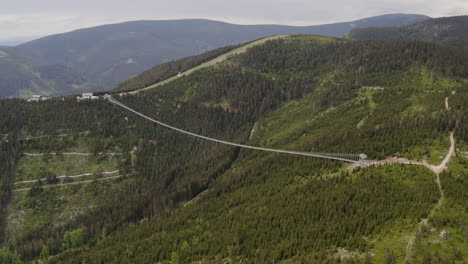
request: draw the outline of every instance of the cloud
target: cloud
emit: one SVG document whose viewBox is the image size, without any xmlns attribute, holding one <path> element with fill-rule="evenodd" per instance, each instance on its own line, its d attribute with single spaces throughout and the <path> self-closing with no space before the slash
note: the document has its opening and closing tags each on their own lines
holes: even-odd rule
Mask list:
<svg viewBox="0 0 468 264">
<path fill-rule="evenodd" d="M 17 21 L 18 17 L 13 15 L 0 15 L 0 23 L 11 23 Z"/>
</svg>

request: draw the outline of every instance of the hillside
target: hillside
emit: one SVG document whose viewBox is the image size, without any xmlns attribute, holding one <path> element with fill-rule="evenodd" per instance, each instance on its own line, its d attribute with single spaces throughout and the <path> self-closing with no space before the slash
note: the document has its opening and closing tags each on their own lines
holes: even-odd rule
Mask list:
<svg viewBox="0 0 468 264">
<path fill-rule="evenodd" d="M 174 78 L 177 78 L 188 70 L 194 69 L 212 61 L 221 56 L 225 56 L 247 45 L 238 45 L 241 47 L 235 46 L 229 46 L 221 48 L 199 55 L 187 57 L 177 60 L 157 65 L 148 70 L 117 85 L 112 91 L 119 92 L 127 92 L 141 89 L 167 81 Z"/>
<path fill-rule="evenodd" d="M 464 47 L 468 50 L 468 16 L 458 16 L 456 17 L 450 17 L 430 19 L 422 22 L 407 25 L 375 27 L 351 30 L 346 36 L 353 39 L 414 39 L 426 41 L 434 41 L 451 44 Z"/>
<path fill-rule="evenodd" d="M 400 157 L 439 165 L 450 147 L 449 132 L 454 131 L 457 153 L 448 166 L 450 170 L 439 175 L 444 196 L 439 188 L 436 174 L 424 166 L 399 164 L 353 168 L 342 162 L 246 150 L 195 139 L 154 124 L 102 99 L 77 102 L 75 98 L 53 99 L 38 103 L 29 103 L 19 100 L 0 100 L 0 133 L 7 135 L 1 146 L 14 160 L 14 171 L 0 165 L 3 181 L 17 184 L 4 186 L 4 246 L 0 253 L 5 259 L 40 260 L 46 263 L 230 263 L 402 263 L 407 255 L 417 263 L 427 259 L 434 262 L 461 261 L 468 256 L 463 246 L 464 226 L 460 221 L 466 214 L 463 209 L 468 186 L 464 182 L 468 134 L 466 101 L 468 97 L 468 55 L 457 48 L 416 41 L 396 40 L 355 40 L 312 36 L 296 35 L 268 41 L 218 63 L 165 83 L 156 88 L 116 97 L 125 104 L 151 117 L 185 130 L 216 138 L 255 146 L 311 152 L 340 153 L 366 153 L 371 160 Z M 416 242 L 411 252 L 407 254 L 407 243 L 415 233 Z M 439 239 L 441 230 L 450 230 L 450 239 Z M 119 174 L 112 178 L 103 172 L 117 169 Z M 428 219 L 424 231 L 418 232 L 422 219 Z M 86 170 L 93 175 L 83 177 Z"/>
<path fill-rule="evenodd" d="M 315 34 L 331 36 L 340 36 L 354 28 L 373 26 L 403 24 L 425 20 L 429 17 L 418 15 L 394 14 L 374 17 L 348 22 L 324 25 L 299 27 L 276 25 L 238 25 L 201 19 L 187 20 L 136 21 L 88 28 L 50 36 L 31 41 L 12 48 L 12 52 L 23 58 L 45 64 L 58 65 L 64 65 L 80 75 L 82 79 L 90 80 L 91 84 L 86 90 L 91 91 L 96 91 L 103 88 L 108 89 L 156 65 L 185 57 L 199 54 L 223 47 L 257 39 L 268 36 L 286 34 Z M 58 92 L 65 94 L 73 93 L 66 87 L 58 86 Z M 44 90 L 44 94 L 56 92 L 53 85 Z M 0 90 L 8 89 L 0 85 Z M 19 91 L 13 95 L 23 94 Z M 18 86 L 13 89 L 22 89 Z"/>
<path fill-rule="evenodd" d="M 59 64 L 46 64 L 31 60 L 19 57 L 9 48 L 0 48 L 0 98 L 17 97 L 28 97 L 34 94 L 50 95 L 78 93 L 85 90 L 94 89 L 100 88 L 91 84 L 79 74 L 70 68 Z"/>
</svg>

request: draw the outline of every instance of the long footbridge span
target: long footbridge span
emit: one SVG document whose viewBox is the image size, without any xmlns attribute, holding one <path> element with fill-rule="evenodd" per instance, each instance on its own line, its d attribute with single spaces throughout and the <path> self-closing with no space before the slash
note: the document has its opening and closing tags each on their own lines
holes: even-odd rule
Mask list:
<svg viewBox="0 0 468 264">
<path fill-rule="evenodd" d="M 284 150 L 268 148 L 247 145 L 226 141 L 205 136 L 201 135 L 177 128 L 154 119 L 143 114 L 123 104 L 119 101 L 114 98 L 110 95 L 105 95 L 105 98 L 109 100 L 112 103 L 125 109 L 150 121 L 175 131 L 198 138 L 209 141 L 218 143 L 242 148 L 262 151 L 271 152 L 294 155 L 311 157 L 341 161 L 345 162 L 363 164 L 367 158 L 367 155 L 363 154 L 353 154 L 331 153 L 327 153 L 307 152 Z"/>
</svg>

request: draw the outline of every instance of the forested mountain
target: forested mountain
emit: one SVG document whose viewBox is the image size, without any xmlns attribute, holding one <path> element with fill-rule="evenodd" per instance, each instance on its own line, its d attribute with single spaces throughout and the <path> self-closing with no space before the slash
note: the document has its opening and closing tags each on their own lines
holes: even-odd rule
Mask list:
<svg viewBox="0 0 468 264">
<path fill-rule="evenodd" d="M 0 146 L 10 160 L 1 157 L 0 162 L 13 164 L 8 167 L 0 166 L 2 182 L 19 184 L 2 185 L 3 225 L 1 257 L 13 263 L 38 261 L 48 263 L 402 263 L 406 256 L 415 263 L 457 263 L 468 257 L 464 244 L 465 213 L 467 163 L 463 153 L 467 152 L 468 128 L 466 102 L 468 98 L 468 54 L 456 47 L 410 40 L 359 40 L 299 35 L 295 35 L 266 42 L 211 66 L 173 80 L 153 89 L 115 97 L 130 107 L 151 117 L 182 129 L 212 137 L 250 145 L 309 152 L 342 153 L 365 153 L 374 160 L 397 156 L 439 163 L 450 145 L 449 131 L 455 131 L 457 155 L 449 165 L 449 171 L 440 175 L 444 197 L 435 180 L 435 173 L 423 166 L 397 164 L 352 168 L 343 162 L 254 151 L 204 141 L 175 132 L 150 122 L 102 99 L 78 101 L 74 98 L 59 98 L 37 103 L 15 99 L 0 101 L 0 135 L 5 134 Z M 134 79 L 135 85 L 156 82 L 166 74 L 162 72 Z M 413 253 L 406 253 L 410 238 L 418 229 Z M 119 175 L 111 178 L 103 174 L 104 170 L 118 169 Z M 87 183 L 78 179 L 86 172 L 93 174 Z M 450 238 L 441 238 L 438 233 L 449 230 Z M 93 155 L 72 157 L 74 152 Z M 427 229 L 421 227 L 427 217 Z M 58 177 L 65 182 L 57 186 Z"/>
<path fill-rule="evenodd" d="M 108 89 L 156 65 L 188 56 L 192 56 L 229 45 L 237 44 L 271 35 L 288 34 L 314 34 L 330 36 L 340 36 L 354 28 L 373 26 L 405 24 L 425 20 L 429 17 L 420 15 L 393 14 L 362 19 L 354 21 L 324 25 L 299 27 L 276 25 L 237 25 L 214 21 L 197 19 L 193 20 L 137 21 L 94 27 L 46 37 L 22 44 L 11 49 L 18 56 L 41 64 L 58 65 L 63 65 L 78 73 L 81 79 L 90 81 L 91 85 L 78 87 L 90 91 L 95 91 L 104 88 Z M 31 90 L 22 85 L 1 79 L 0 83 L 8 82 L 0 85 L 0 97 L 23 95 Z M 55 93 L 64 94 L 75 93 L 81 89 L 72 90 L 67 86 L 52 84 L 43 88 L 41 94 Z M 31 83 L 30 78 L 23 78 L 22 82 Z M 17 68 L 13 67 L 7 71 L 15 71 L 16 75 Z M 6 94 L 6 90 L 13 91 Z M 69 80 L 63 80 L 66 84 Z M 59 76 L 57 81 L 61 81 Z"/>
<path fill-rule="evenodd" d="M 99 89 L 99 87 L 91 84 L 79 74 L 67 66 L 56 64 L 40 63 L 36 61 L 17 56 L 11 48 L 6 47 L 0 48 L 0 98 L 11 97 L 28 97 L 34 94 L 50 95 L 78 93 L 85 90 L 94 89 Z"/>
<path fill-rule="evenodd" d="M 123 92 L 124 91 L 135 91 L 166 80 L 172 77 L 194 68 L 203 63 L 207 62 L 231 51 L 235 52 L 236 46 L 229 46 L 221 48 L 195 56 L 187 57 L 155 66 L 139 75 L 129 79 L 119 84 L 113 91 Z"/>
<path fill-rule="evenodd" d="M 426 41 L 435 41 L 460 46 L 468 50 L 468 16 L 458 16 L 454 17 L 449 17 L 430 19 L 422 22 L 406 25 L 376 27 L 372 27 L 352 30 L 347 36 L 354 39 L 414 39 Z"/>
</svg>

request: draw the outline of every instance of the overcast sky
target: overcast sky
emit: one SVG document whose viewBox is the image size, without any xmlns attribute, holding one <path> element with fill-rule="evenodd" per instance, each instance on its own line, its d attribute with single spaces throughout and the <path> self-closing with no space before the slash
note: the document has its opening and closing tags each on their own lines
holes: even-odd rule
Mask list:
<svg viewBox="0 0 468 264">
<path fill-rule="evenodd" d="M 219 20 L 239 24 L 265 24 L 312 25 L 336 22 L 349 21 L 371 16 L 392 13 L 411 13 L 424 14 L 433 17 L 464 15 L 468 15 L 468 0 L 233 0 L 105 0 L 2 0 L 0 11 L 0 39 L 6 39 L 27 36 L 40 36 L 64 32 L 80 28 L 132 20 L 148 20 L 194 18 L 203 18 Z"/>
</svg>

